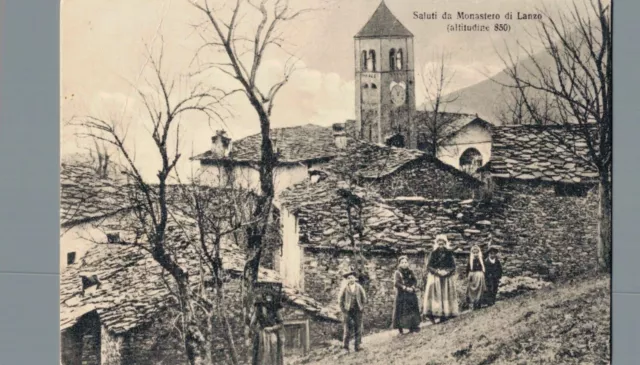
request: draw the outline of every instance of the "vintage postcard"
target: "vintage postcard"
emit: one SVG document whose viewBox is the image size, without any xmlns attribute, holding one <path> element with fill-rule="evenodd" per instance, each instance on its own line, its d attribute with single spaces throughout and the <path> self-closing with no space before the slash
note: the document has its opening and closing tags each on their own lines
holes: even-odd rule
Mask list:
<svg viewBox="0 0 640 365">
<path fill-rule="evenodd" d="M 62 38 L 60 285 L 61 365 L 357 364 L 386 365 L 610 364 L 612 208 L 612 5 L 608 0 L 110 0 L 61 0 Z"/>
</svg>

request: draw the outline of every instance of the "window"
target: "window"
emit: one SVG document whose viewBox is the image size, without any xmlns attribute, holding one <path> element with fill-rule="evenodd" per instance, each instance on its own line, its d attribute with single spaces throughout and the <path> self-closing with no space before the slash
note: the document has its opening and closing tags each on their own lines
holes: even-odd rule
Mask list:
<svg viewBox="0 0 640 365">
<path fill-rule="evenodd" d="M 108 243 L 121 243 L 120 236 L 121 235 L 117 232 L 113 233 L 108 233 L 106 234 Z"/>
<path fill-rule="evenodd" d="M 478 150 L 474 148 L 470 148 L 465 150 L 461 156 L 459 160 L 460 169 L 465 172 L 472 174 L 476 172 L 476 170 L 482 166 L 482 156 Z"/>
<path fill-rule="evenodd" d="M 398 49 L 395 55 L 395 69 L 398 70 L 402 70 L 403 68 L 403 53 L 402 49 Z"/>
<path fill-rule="evenodd" d="M 556 184 L 555 187 L 555 192 L 556 196 L 569 197 L 584 197 L 588 194 L 589 187 L 579 184 Z"/>
<path fill-rule="evenodd" d="M 371 86 L 372 89 L 377 89 L 377 88 L 376 84 L 372 83 Z"/>
<path fill-rule="evenodd" d="M 391 71 L 395 70 L 396 56 L 395 50 L 393 47 L 389 52 L 389 63 Z"/>
<path fill-rule="evenodd" d="M 75 263 L 76 257 L 76 252 L 71 252 L 67 253 L 67 265 L 71 265 L 71 264 Z"/>
<path fill-rule="evenodd" d="M 368 61 L 367 52 L 365 49 L 364 51 L 362 51 L 361 61 L 362 69 L 365 70 L 367 69 L 368 65 L 367 66 Z"/>
<path fill-rule="evenodd" d="M 368 89 L 369 87 L 367 83 L 364 83 L 363 86 L 364 89 Z"/>
<path fill-rule="evenodd" d="M 367 61 L 367 70 L 370 71 L 376 71 L 376 58 L 375 51 L 373 50 L 369 50 L 369 53 Z"/>
<path fill-rule="evenodd" d="M 285 342 L 284 346 L 287 354 L 304 355 L 308 353 L 310 345 L 309 336 L 309 320 L 301 320 L 299 321 L 285 321 L 284 326 L 284 332 Z"/>
</svg>

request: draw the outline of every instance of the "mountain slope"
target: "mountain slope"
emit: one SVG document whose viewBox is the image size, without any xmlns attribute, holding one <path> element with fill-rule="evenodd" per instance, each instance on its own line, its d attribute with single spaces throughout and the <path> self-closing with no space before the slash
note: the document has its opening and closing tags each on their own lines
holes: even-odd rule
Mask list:
<svg viewBox="0 0 640 365">
<path fill-rule="evenodd" d="M 483 81 L 451 93 L 458 96 L 457 100 L 447 106 L 447 111 L 473 114 L 477 114 L 484 119 L 496 125 L 502 124 L 499 117 L 503 112 L 508 111 L 508 103 L 514 103 L 513 89 L 504 85 L 513 85 L 513 82 L 506 70 L 504 70 Z M 521 70 L 536 70 L 535 64 L 536 62 L 544 69 L 548 69 L 554 67 L 553 58 L 544 51 L 534 54 L 533 58 L 527 58 L 520 62 L 519 66 Z"/>
</svg>

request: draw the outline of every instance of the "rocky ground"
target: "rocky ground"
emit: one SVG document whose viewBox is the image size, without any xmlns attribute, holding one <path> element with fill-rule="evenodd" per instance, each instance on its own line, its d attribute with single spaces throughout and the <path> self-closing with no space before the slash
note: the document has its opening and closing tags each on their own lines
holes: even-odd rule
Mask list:
<svg viewBox="0 0 640 365">
<path fill-rule="evenodd" d="M 387 331 L 366 337 L 363 342 L 364 350 L 358 353 L 342 351 L 337 343 L 331 348 L 318 349 L 305 358 L 289 360 L 290 365 L 308 364 L 317 365 L 351 364 L 366 365 L 409 365 L 413 364 L 428 365 L 468 364 L 479 365 L 561 364 L 598 365 L 610 364 L 610 277 L 599 277 L 566 284 L 556 287 L 542 289 L 534 293 L 497 303 L 494 307 L 464 313 L 458 318 L 442 324 L 424 326 L 419 334 L 401 335 L 394 331 Z"/>
</svg>

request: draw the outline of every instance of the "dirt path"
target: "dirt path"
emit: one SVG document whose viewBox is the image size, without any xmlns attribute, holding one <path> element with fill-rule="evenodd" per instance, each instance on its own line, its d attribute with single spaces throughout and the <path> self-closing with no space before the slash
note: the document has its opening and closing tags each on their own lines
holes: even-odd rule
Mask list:
<svg viewBox="0 0 640 365">
<path fill-rule="evenodd" d="M 317 350 L 305 359 L 293 360 L 290 364 L 330 365 L 339 364 L 380 365 L 426 365 L 475 364 L 480 365 L 561 364 L 600 365 L 609 363 L 609 302 L 609 278 L 606 277 L 544 290 L 511 300 L 498 303 L 493 307 L 466 313 L 455 319 L 442 324 L 423 326 L 421 333 L 400 335 L 395 331 L 386 331 L 363 338 L 364 350 L 357 353 L 344 351 L 337 345 L 331 348 Z"/>
</svg>

